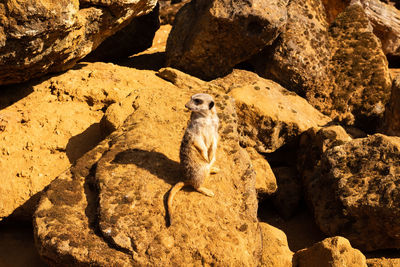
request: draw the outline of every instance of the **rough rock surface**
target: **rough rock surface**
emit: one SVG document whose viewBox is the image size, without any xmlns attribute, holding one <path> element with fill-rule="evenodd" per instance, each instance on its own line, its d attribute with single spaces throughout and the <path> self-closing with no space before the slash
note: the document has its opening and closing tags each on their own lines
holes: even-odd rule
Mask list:
<svg viewBox="0 0 400 267">
<path fill-rule="evenodd" d="M 284 31 L 271 47 L 267 47 L 260 55 L 256 55 L 254 62 L 256 66 L 256 71 L 263 77 L 270 78 L 279 83 L 286 88 L 294 91 L 301 96 L 306 98 L 313 105 L 322 111 L 324 99 L 330 97 L 326 87 L 330 82 L 331 77 L 328 72 L 329 68 L 329 60 L 331 55 L 328 28 L 323 5 L 321 1 L 307 0 L 294 0 L 289 2 L 287 9 L 288 15 L 288 20 Z"/>
<path fill-rule="evenodd" d="M 0 84 L 8 84 L 22 82 L 49 72 L 55 72 L 68 69 L 98 46 L 103 40 L 128 24 L 132 18 L 148 13 L 155 7 L 157 1 L 151 0 L 124 0 L 108 1 L 86 0 L 82 1 L 74 0 L 53 1 L 43 0 L 34 0 L 24 1 L 8 0 L 0 4 Z"/>
<path fill-rule="evenodd" d="M 397 76 L 393 81 L 391 97 L 385 111 L 385 121 L 384 132 L 389 135 L 393 135 L 400 136 L 400 76 Z"/>
<path fill-rule="evenodd" d="M 336 18 L 333 24 L 329 27 L 324 16 L 322 2 L 310 0 L 292 0 L 288 6 L 288 21 L 286 30 L 272 46 L 267 48 L 252 61 L 260 75 L 277 81 L 287 88 L 296 92 L 307 99 L 317 109 L 337 120 L 349 125 L 354 125 L 370 132 L 374 131 L 382 122 L 385 105 L 389 99 L 391 82 L 386 58 L 384 54 L 379 40 L 373 33 L 372 27 L 361 5 L 355 4 L 348 7 L 340 14 Z"/>
<path fill-rule="evenodd" d="M 256 183 L 255 185 L 259 198 L 261 198 L 265 195 L 271 195 L 276 192 L 277 188 L 277 183 L 276 178 L 268 162 L 263 155 L 259 154 L 254 148 L 250 147 L 246 147 L 246 150 L 249 155 L 254 169 L 256 173 Z"/>
<path fill-rule="evenodd" d="M 351 244 L 347 239 L 340 236 L 335 237 L 327 238 L 322 241 L 315 244 L 313 246 L 296 252 L 293 257 L 294 267 L 315 267 L 319 266 L 336 267 L 367 267 L 365 256 L 357 249 L 352 248 Z"/>
<path fill-rule="evenodd" d="M 329 235 L 340 235 L 349 239 L 353 246 L 368 251 L 389 248 L 400 248 L 400 225 L 398 220 L 400 213 L 400 191 L 398 185 L 400 181 L 400 137 L 390 137 L 379 134 L 375 134 L 366 138 L 355 139 L 327 150 L 322 157 L 321 163 L 315 174 L 305 184 L 307 195 L 313 209 L 316 222 L 322 231 Z"/>
<path fill-rule="evenodd" d="M 327 19 L 328 23 L 332 23 L 335 19 L 337 15 L 344 11 L 344 10 L 348 5 L 351 1 L 352 0 L 338 0 L 334 1 L 328 0 L 322 0 L 322 2 L 324 6 Z"/>
<path fill-rule="evenodd" d="M 361 6 L 356 4 L 350 6 L 342 13 L 338 16 L 330 29 L 331 36 L 336 43 L 331 63 L 332 69 L 332 73 L 335 78 L 335 85 L 334 90 L 331 95 L 334 109 L 331 116 L 336 116 L 339 120 L 351 125 L 353 124 L 365 130 L 370 131 L 379 127 L 383 119 L 385 105 L 388 101 L 390 96 L 391 80 L 386 58 L 382 51 L 381 43 L 377 37 L 373 34 L 371 26 Z"/>
<path fill-rule="evenodd" d="M 167 65 L 184 71 L 188 73 L 207 80 L 227 74 L 235 65 L 248 59 L 273 41 L 283 29 L 286 22 L 286 7 L 288 0 L 275 0 L 266 2 L 261 0 L 238 1 L 226 0 L 200 0 L 191 2 L 182 7 L 176 16 L 174 26 L 168 39 L 166 51 Z"/>
<path fill-rule="evenodd" d="M 400 258 L 387 258 L 381 257 L 383 258 L 379 258 L 367 259 L 367 263 L 368 267 L 393 267 L 400 266 Z"/>
<path fill-rule="evenodd" d="M 314 128 L 310 128 L 308 131 L 304 132 L 300 138 L 299 145 L 297 161 L 297 169 L 301 178 L 306 185 L 309 179 L 311 179 L 316 167 L 319 166 L 322 155 L 326 150 L 335 146 L 340 145 L 352 140 L 352 139 L 341 126 L 336 125 L 332 125 L 320 129 Z"/>
<path fill-rule="evenodd" d="M 263 244 L 262 258 L 261 265 L 262 266 L 287 267 L 292 266 L 292 262 L 293 252 L 289 249 L 288 245 L 287 238 L 284 232 L 279 229 L 272 226 L 266 223 L 259 223 L 262 232 Z"/>
<path fill-rule="evenodd" d="M 179 144 L 189 116 L 184 107 L 185 103 L 196 90 L 175 86 L 156 76 L 154 72 L 147 71 L 147 75 L 153 82 L 151 86 L 141 88 L 135 101 L 137 108 L 121 128 L 78 161 L 76 166 L 67 171 L 53 182 L 41 201 L 35 216 L 36 239 L 41 255 L 52 264 L 102 265 L 106 262 L 110 265 L 184 265 L 188 264 L 256 265 L 261 261 L 261 236 L 257 220 L 257 204 L 255 188 L 255 175 L 248 155 L 239 145 L 236 124 L 237 120 L 233 104 L 227 95 L 214 91 L 221 121 L 220 137 L 216 165 L 222 170 L 207 181 L 204 185 L 214 191 L 215 197 L 209 198 L 190 189 L 179 192 L 175 198 L 172 225 L 167 227 L 165 200 L 172 185 L 182 178 L 178 162 Z"/>
<path fill-rule="evenodd" d="M 383 52 L 387 55 L 394 56 L 400 56 L 400 10 L 393 6 L 377 0 L 361 0 L 361 3 L 374 29 L 374 33 L 381 40 Z"/>
<path fill-rule="evenodd" d="M 167 24 L 173 25 L 174 23 L 176 14 L 177 14 L 181 7 L 191 1 L 189 0 L 180 0 L 176 1 L 172 0 L 161 0 L 159 1 L 160 7 L 160 22 L 162 25 Z"/>
<path fill-rule="evenodd" d="M 312 127 L 319 127 L 325 125 L 330 121 L 329 117 L 325 116 L 314 108 L 304 99 L 292 92 L 287 90 L 275 82 L 261 78 L 255 74 L 241 70 L 234 70 L 233 73 L 225 77 L 214 81 L 214 83 L 223 86 L 226 91 L 234 98 L 236 103 L 239 121 L 239 130 L 241 137 L 241 145 L 253 147 L 259 152 L 272 152 L 284 145 L 293 141 L 303 132 Z"/>
<path fill-rule="evenodd" d="M 81 63 L 78 69 L 69 70 L 65 73 L 46 80 L 41 83 L 12 86 L 3 89 L 0 98 L 0 104 L 3 108 L 0 112 L 0 172 L 2 176 L 2 182 L 0 186 L 0 220 L 14 212 L 15 208 L 20 208 L 18 216 L 25 216 L 30 219 L 35 203 L 35 199 L 30 200 L 32 196 L 41 191 L 57 176 L 81 156 L 96 145 L 104 136 L 110 132 L 110 127 L 105 131 L 101 129 L 100 123 L 105 111 L 107 115 L 112 112 L 106 109 L 114 103 L 118 104 L 129 105 L 128 101 L 135 96 L 135 88 L 142 87 L 147 73 L 134 73 L 126 75 L 128 68 L 103 63 L 89 64 Z M 21 99 L 6 97 L 10 92 L 27 96 Z M 126 111 L 118 114 L 118 119 L 123 122 L 127 116 Z M 132 98 L 125 99 L 130 93 Z M 146 83 L 151 85 L 151 80 Z"/>
</svg>

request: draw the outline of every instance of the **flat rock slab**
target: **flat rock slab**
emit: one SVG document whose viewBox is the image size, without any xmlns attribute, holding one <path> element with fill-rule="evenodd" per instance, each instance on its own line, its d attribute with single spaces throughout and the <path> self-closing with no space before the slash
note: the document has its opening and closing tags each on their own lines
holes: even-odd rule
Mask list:
<svg viewBox="0 0 400 267">
<path fill-rule="evenodd" d="M 353 246 L 368 251 L 391 248 L 400 248 L 400 224 L 398 219 L 400 215 L 400 137 L 389 137 L 380 134 L 376 134 L 365 138 L 355 139 L 327 150 L 322 156 L 320 166 L 312 178 L 306 180 L 307 196 L 312 205 L 316 222 L 327 235 L 340 235 L 348 238 Z"/>
<path fill-rule="evenodd" d="M 77 162 L 76 166 L 66 172 L 53 182 L 41 201 L 34 218 L 37 245 L 42 256 L 52 265 L 103 265 L 134 266 L 147 264 L 156 266 L 175 265 L 204 265 L 253 266 L 261 261 L 261 236 L 257 220 L 257 204 L 255 186 L 255 174 L 248 155 L 240 146 L 236 126 L 237 119 L 231 98 L 217 91 L 201 90 L 215 95 L 221 124 L 216 166 L 222 170 L 205 182 L 205 186 L 214 191 L 215 197 L 207 197 L 188 188 L 179 192 L 174 200 L 173 224 L 168 227 L 165 202 L 170 188 L 182 178 L 178 156 L 180 143 L 189 115 L 183 106 L 196 90 L 179 88 L 167 82 L 164 87 L 157 90 L 142 89 L 134 103 L 136 110 L 125 122 L 123 126 Z"/>
</svg>

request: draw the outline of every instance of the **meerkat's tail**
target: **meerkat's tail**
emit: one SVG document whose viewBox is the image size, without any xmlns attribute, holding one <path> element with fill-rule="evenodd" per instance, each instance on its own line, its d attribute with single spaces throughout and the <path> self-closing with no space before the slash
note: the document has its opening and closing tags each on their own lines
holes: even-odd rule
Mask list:
<svg viewBox="0 0 400 267">
<path fill-rule="evenodd" d="M 174 185 L 170 191 L 168 198 L 167 204 L 168 210 L 169 224 L 170 226 L 172 223 L 172 216 L 171 218 L 172 207 L 173 201 L 175 194 L 179 192 L 185 185 L 185 183 L 183 182 L 178 182 L 178 183 Z"/>
</svg>

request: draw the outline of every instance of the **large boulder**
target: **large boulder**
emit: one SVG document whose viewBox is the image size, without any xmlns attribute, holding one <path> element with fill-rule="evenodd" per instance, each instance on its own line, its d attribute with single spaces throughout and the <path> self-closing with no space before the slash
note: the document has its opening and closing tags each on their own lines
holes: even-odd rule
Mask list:
<svg viewBox="0 0 400 267">
<path fill-rule="evenodd" d="M 271 1 L 255 0 L 246 1 L 218 0 L 201 0 L 190 2 L 181 8 L 176 16 L 174 25 L 167 42 L 166 55 L 167 65 L 204 79 L 210 79 L 227 74 L 237 64 L 248 59 L 273 41 L 282 31 L 286 22 L 286 7 L 288 0 L 275 0 Z"/>
<path fill-rule="evenodd" d="M 331 83 L 331 78 L 329 74 L 329 62 L 331 54 L 328 30 L 329 25 L 326 20 L 323 3 L 321 1 L 309 0 L 294 0 L 289 3 L 287 8 L 288 16 L 288 20 L 285 29 L 272 46 L 266 47 L 263 52 L 255 56 L 252 62 L 255 65 L 257 73 L 261 76 L 274 80 L 286 88 L 295 92 L 309 101 L 308 102 L 322 111 L 325 105 L 324 100 L 329 98 L 329 88 L 325 88 Z"/>
<path fill-rule="evenodd" d="M 354 139 L 343 144 L 334 146 L 326 151 L 322 156 L 320 165 L 312 176 L 305 181 L 306 193 L 314 214 L 317 224 L 323 232 L 329 235 L 340 235 L 346 237 L 356 247 L 367 251 L 390 248 L 400 248 L 400 225 L 398 219 L 400 215 L 400 160 L 400 137 L 390 137 L 378 134 L 364 138 Z"/>
<path fill-rule="evenodd" d="M 383 52 L 387 55 L 392 56 L 400 56 L 400 10 L 393 5 L 388 4 L 383 1 L 375 0 L 361 0 L 360 2 L 364 8 L 367 15 L 374 29 L 374 33 L 381 39 Z"/>
<path fill-rule="evenodd" d="M 293 252 L 289 248 L 288 242 L 285 233 L 281 230 L 266 223 L 260 222 L 259 224 L 262 232 L 263 244 L 261 266 L 287 267 L 293 266 L 292 265 Z"/>
<path fill-rule="evenodd" d="M 293 142 L 299 137 L 301 133 L 312 127 L 320 127 L 330 122 L 330 118 L 324 115 L 314 108 L 305 100 L 293 92 L 289 91 L 273 81 L 261 78 L 257 75 L 248 71 L 238 70 L 234 70 L 230 75 L 213 81 L 213 83 L 222 87 L 235 99 L 239 121 L 240 140 L 242 145 L 253 147 L 259 152 L 269 153 L 274 151 L 286 144 Z"/>
<path fill-rule="evenodd" d="M 353 4 L 337 17 L 330 29 L 331 40 L 336 43 L 331 61 L 331 68 L 332 74 L 335 80 L 335 85 L 331 96 L 333 100 L 333 105 L 331 115 L 341 121 L 348 124 L 357 126 L 365 131 L 372 132 L 382 124 L 385 106 L 390 97 L 391 79 L 386 58 L 383 52 L 380 40 L 374 35 L 372 27 L 361 5 L 357 4 Z"/>
<path fill-rule="evenodd" d="M 239 139 L 236 127 L 237 119 L 232 99 L 220 91 L 213 89 L 178 87 L 159 78 L 154 73 L 146 72 L 153 85 L 137 89 L 139 95 L 135 102 L 135 111 L 124 124 L 100 144 L 77 161 L 76 165 L 62 174 L 52 183 L 42 199 L 35 214 L 35 234 L 39 253 L 52 265 L 111 265 L 126 266 L 151 265 L 156 266 L 200 264 L 210 265 L 217 264 L 232 266 L 242 265 L 253 266 L 260 264 L 262 251 L 262 240 L 257 218 L 257 203 L 255 187 L 255 174 L 249 157 L 245 150 L 239 146 Z M 179 145 L 190 114 L 184 108 L 185 102 L 199 90 L 213 94 L 218 104 L 218 113 L 221 121 L 220 134 L 216 165 L 221 169 L 219 173 L 210 177 L 204 184 L 216 193 L 213 198 L 207 197 L 189 188 L 178 193 L 175 198 L 172 225 L 167 225 L 165 200 L 172 185 L 182 179 L 179 163 Z"/>
<path fill-rule="evenodd" d="M 330 27 L 326 20 L 322 2 L 313 0 L 297 1 L 291 1 L 288 7 L 288 22 L 285 31 L 273 45 L 254 57 L 252 61 L 260 75 L 277 81 L 285 87 L 296 92 L 307 99 L 312 105 L 325 114 L 336 120 L 349 125 L 354 125 L 368 132 L 372 132 L 378 128 L 382 122 L 385 106 L 389 98 L 391 82 L 387 61 L 382 49 L 381 41 L 374 35 L 372 27 L 361 5 L 356 3 L 349 6 L 342 13 L 338 15 Z"/>
<path fill-rule="evenodd" d="M 0 84 L 7 84 L 23 82 L 35 77 L 41 76 L 46 73 L 61 71 L 71 68 L 78 61 L 95 49 L 102 41 L 128 24 L 135 17 L 149 13 L 155 7 L 157 0 L 117 0 L 113 1 L 69 0 L 58 1 L 38 0 L 21 1 L 7 0 L 0 3 Z"/>
<path fill-rule="evenodd" d="M 319 266 L 334 267 L 367 267 L 366 258 L 359 250 L 352 247 L 350 243 L 347 239 L 340 236 L 335 237 L 327 238 L 320 242 L 316 243 L 312 246 L 308 248 L 297 251 L 293 257 L 293 266 L 298 267 L 315 267 Z"/>
</svg>

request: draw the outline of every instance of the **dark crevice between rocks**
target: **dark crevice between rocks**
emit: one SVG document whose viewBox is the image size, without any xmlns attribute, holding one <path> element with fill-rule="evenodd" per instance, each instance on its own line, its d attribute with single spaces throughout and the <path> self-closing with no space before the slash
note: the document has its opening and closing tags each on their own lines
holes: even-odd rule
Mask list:
<svg viewBox="0 0 400 267">
<path fill-rule="evenodd" d="M 389 64 L 389 68 L 400 68 L 400 56 L 388 55 L 387 54 L 387 59 Z"/>
<path fill-rule="evenodd" d="M 121 247 L 114 242 L 111 237 L 104 236 L 99 226 L 100 219 L 99 214 L 100 201 L 99 196 L 100 190 L 97 183 L 95 175 L 97 166 L 97 163 L 90 168 L 89 173 L 85 180 L 84 187 L 85 197 L 86 195 L 87 206 L 85 210 L 85 215 L 87 216 L 89 223 L 89 228 L 99 237 L 111 248 L 124 253 L 132 257 L 132 252 L 128 249 Z"/>
</svg>

